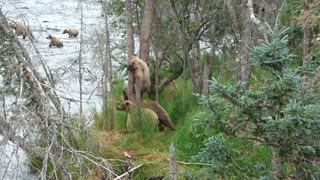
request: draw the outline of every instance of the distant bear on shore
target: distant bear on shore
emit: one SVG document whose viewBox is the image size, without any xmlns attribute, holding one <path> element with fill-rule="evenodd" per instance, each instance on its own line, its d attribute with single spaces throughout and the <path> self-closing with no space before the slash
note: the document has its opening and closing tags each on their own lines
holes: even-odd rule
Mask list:
<svg viewBox="0 0 320 180">
<path fill-rule="evenodd" d="M 69 38 L 76 37 L 78 36 L 79 32 L 77 29 L 73 28 L 67 28 L 69 29 L 65 29 L 63 32 L 63 34 L 69 33 L 67 34 L 69 34 Z"/>
<path fill-rule="evenodd" d="M 25 23 L 18 21 L 13 21 L 9 23 L 10 27 L 15 30 L 15 34 L 18 36 L 22 35 L 24 40 L 27 37 L 25 36 L 29 36 L 30 39 L 34 39 L 34 37 L 31 30 L 30 29 L 26 24 L 25 26 Z"/>
<path fill-rule="evenodd" d="M 63 45 L 62 41 L 58 38 L 51 35 L 50 35 L 45 39 L 50 39 L 51 40 L 49 46 L 49 47 L 54 46 L 59 47 L 57 48 L 63 47 Z"/>
<path fill-rule="evenodd" d="M 128 113 L 126 125 L 127 129 L 129 132 L 133 130 L 133 121 L 137 120 L 132 118 L 136 117 L 135 116 L 134 113 L 137 113 L 137 109 L 135 104 L 129 100 L 125 101 L 116 107 L 118 111 L 123 111 Z M 156 113 L 153 111 L 147 108 L 141 108 L 142 118 L 142 120 L 151 120 L 153 124 L 154 122 L 155 127 L 158 127 L 159 125 L 158 117 Z"/>
</svg>

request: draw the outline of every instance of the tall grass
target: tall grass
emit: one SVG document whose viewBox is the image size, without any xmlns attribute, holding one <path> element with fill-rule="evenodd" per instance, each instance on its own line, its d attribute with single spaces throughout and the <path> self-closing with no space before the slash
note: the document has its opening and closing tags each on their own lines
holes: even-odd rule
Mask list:
<svg viewBox="0 0 320 180">
<path fill-rule="evenodd" d="M 176 83 L 176 87 L 177 87 L 175 91 L 166 91 L 166 90 L 162 93 L 160 95 L 159 102 L 164 108 L 168 113 L 172 122 L 178 126 L 180 126 L 184 124 L 186 117 L 186 112 L 188 112 L 192 110 L 193 109 L 197 108 L 198 104 L 197 103 L 196 97 L 192 95 L 192 85 L 191 81 L 187 81 L 185 89 L 185 97 L 183 97 L 183 80 L 179 77 L 177 80 L 172 83 Z M 184 107 L 183 105 L 183 101 L 185 102 Z M 173 96 L 172 93 L 176 93 Z"/>
<path fill-rule="evenodd" d="M 95 130 L 99 131 L 103 130 L 105 118 L 108 122 L 107 116 L 108 118 L 110 113 L 111 108 L 114 112 L 115 122 L 115 130 L 121 130 L 126 128 L 127 113 L 125 112 L 120 111 L 116 110 L 116 106 L 122 102 L 121 95 L 122 97 L 122 91 L 123 91 L 125 86 L 124 84 L 124 80 L 121 80 L 121 79 L 114 82 L 114 86 L 113 95 L 115 100 L 114 107 L 113 107 L 106 108 L 105 112 L 94 111 L 93 114 L 94 120 L 94 124 L 93 126 Z"/>
<path fill-rule="evenodd" d="M 150 115 L 145 112 L 143 108 L 141 110 L 141 114 L 137 111 L 132 112 L 131 114 L 133 127 L 134 131 L 139 132 L 145 140 L 150 140 L 156 133 L 158 128 L 158 124 L 156 124 Z"/>
</svg>

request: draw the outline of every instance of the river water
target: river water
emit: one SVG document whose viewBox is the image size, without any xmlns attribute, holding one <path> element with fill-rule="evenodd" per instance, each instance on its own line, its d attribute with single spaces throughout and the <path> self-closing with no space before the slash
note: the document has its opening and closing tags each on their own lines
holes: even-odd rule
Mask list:
<svg viewBox="0 0 320 180">
<path fill-rule="evenodd" d="M 27 49 L 33 61 L 33 65 L 44 76 L 44 71 L 40 63 L 40 59 L 44 61 L 50 69 L 56 83 L 56 92 L 61 98 L 62 103 L 66 111 L 71 115 L 79 113 L 79 101 L 80 94 L 79 88 L 78 61 L 80 46 L 80 35 L 76 38 L 69 38 L 67 34 L 62 34 L 63 29 L 73 27 L 79 29 L 84 41 L 83 62 L 83 108 L 84 112 L 89 119 L 95 109 L 100 111 L 102 106 L 102 92 L 101 88 L 102 66 L 100 60 L 94 60 L 95 51 L 93 35 L 97 32 L 96 29 L 101 29 L 104 21 L 101 16 L 102 12 L 100 4 L 92 0 L 86 0 L 83 4 L 83 26 L 81 29 L 81 6 L 77 0 L 0 0 L 0 4 L 2 11 L 9 20 L 22 20 L 27 22 L 32 30 L 35 40 L 35 45 L 40 54 L 36 53 L 27 37 L 24 41 L 21 36 L 19 39 Z M 11 143 L 6 141 L 0 141 L 0 179 L 38 179 L 35 175 L 30 174 L 25 163 L 26 157 L 22 151 Z M 59 37 L 64 43 L 64 48 L 48 48 L 49 40 L 45 38 L 50 34 Z M 121 37 L 116 33 L 112 33 L 112 37 Z"/>
</svg>

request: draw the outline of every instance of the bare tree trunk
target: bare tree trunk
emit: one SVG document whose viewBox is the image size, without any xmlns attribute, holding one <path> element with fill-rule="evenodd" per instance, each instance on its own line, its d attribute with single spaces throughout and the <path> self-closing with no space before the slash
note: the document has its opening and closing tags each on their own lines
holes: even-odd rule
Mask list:
<svg viewBox="0 0 320 180">
<path fill-rule="evenodd" d="M 140 32 L 140 48 L 139 57 L 143 60 L 148 63 L 149 61 L 150 42 L 151 32 L 153 19 L 155 7 L 155 3 L 154 0 L 145 0 L 144 12 L 143 15 L 142 24 Z"/>
<path fill-rule="evenodd" d="M 310 23 L 307 22 L 303 24 L 303 58 L 304 56 L 303 62 L 303 66 L 306 66 L 311 57 L 312 38 L 312 31 Z M 307 14 L 309 10 L 309 6 L 311 2 L 312 4 L 312 0 L 303 0 L 304 8 L 304 14 Z"/>
<path fill-rule="evenodd" d="M 193 85 L 193 92 L 198 93 L 202 92 L 201 91 L 202 85 L 202 78 L 201 61 L 201 57 L 200 42 L 198 41 L 194 43 L 192 51 L 193 56 L 193 60 L 189 61 L 189 65 L 190 71 L 191 76 Z"/>
<path fill-rule="evenodd" d="M 247 8 L 245 8 L 241 9 L 241 16 L 245 17 L 243 23 L 240 19 L 240 22 L 239 21 L 236 15 L 236 12 L 232 4 L 232 0 L 227 0 L 227 3 L 226 3 L 229 14 L 230 15 L 231 23 L 232 30 L 234 31 L 235 43 L 234 41 L 235 48 L 236 58 L 235 56 L 236 74 L 236 81 L 246 82 L 246 90 L 249 86 L 251 70 L 250 67 L 249 50 L 251 38 L 252 28 L 249 20 L 249 16 L 250 16 Z M 238 23 L 242 23 L 243 25 L 239 25 Z M 239 27 L 243 27 L 242 29 Z"/>
<path fill-rule="evenodd" d="M 108 128 L 113 129 L 114 127 L 114 106 L 113 87 L 112 65 L 111 54 L 110 41 L 108 19 L 107 5 L 107 1 L 105 0 L 103 6 L 105 21 L 105 43 L 106 47 L 105 52 L 104 71 L 104 75 L 105 83 L 104 88 L 105 86 L 104 93 L 107 96 L 103 98 L 108 100 L 107 101 L 104 105 L 104 113 L 107 112 L 109 113 L 109 120 L 105 119 L 105 121 L 109 121 L 110 123 L 110 127 Z"/>
<path fill-rule="evenodd" d="M 208 54 L 210 53 L 206 53 L 205 61 L 204 66 L 203 75 L 202 92 L 203 95 L 208 95 L 209 93 L 209 84 L 208 79 L 209 81 L 212 77 L 211 78 L 212 72 L 212 57 Z M 215 50 L 212 50 L 213 54 Z"/>
<path fill-rule="evenodd" d="M 155 83 L 156 99 L 157 103 L 159 100 L 159 77 L 160 67 L 160 63 L 159 63 L 160 61 L 158 52 L 157 48 L 154 48 L 155 54 Z"/>
<path fill-rule="evenodd" d="M 80 103 L 79 101 L 80 105 L 80 116 L 81 116 L 83 112 L 82 101 L 83 97 L 82 99 L 82 58 L 83 42 L 83 34 L 84 33 L 80 33 L 80 48 L 78 61 L 79 65 L 78 69 L 79 73 L 79 89 L 80 93 L 79 91 L 80 97 L 79 96 Z M 79 5 L 80 3 L 80 9 L 81 19 L 80 17 L 81 25 L 81 31 L 83 32 L 83 11 L 82 0 L 80 0 Z"/>
<path fill-rule="evenodd" d="M 127 40 L 128 58 L 128 62 L 134 54 L 134 38 L 133 34 L 132 15 L 132 0 L 126 0 L 125 5 L 126 26 L 127 36 Z M 128 73 L 128 86 L 127 90 L 128 94 L 128 97 L 130 101 L 135 102 L 135 98 L 134 83 L 134 73 L 131 71 L 127 71 Z"/>
</svg>

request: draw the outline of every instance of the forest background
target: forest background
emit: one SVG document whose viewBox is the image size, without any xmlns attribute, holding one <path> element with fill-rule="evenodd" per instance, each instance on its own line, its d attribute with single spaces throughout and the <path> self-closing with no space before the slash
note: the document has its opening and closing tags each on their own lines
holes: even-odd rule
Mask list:
<svg viewBox="0 0 320 180">
<path fill-rule="evenodd" d="M 93 2 L 100 5 L 104 25 L 96 35 L 95 45 L 103 74 L 100 78 L 103 103 L 103 108 L 94 112 L 92 118 L 84 113 L 82 96 L 84 64 L 91 59 L 83 55 L 88 43 L 80 33 L 79 42 L 79 52 L 75 62 L 78 68 L 79 90 L 79 113 L 75 116 L 66 112 L 56 91 L 55 80 L 46 63 L 39 61 L 45 72 L 43 77 L 36 69 L 22 38 L 16 36 L 9 26 L 10 20 L 1 11 L 0 18 L 1 85 L 2 105 L 0 123 L 0 132 L 4 143 L 13 142 L 29 156 L 26 162 L 36 177 L 43 179 L 105 178 L 109 179 L 120 178 L 124 176 L 134 179 L 154 179 L 158 178 L 183 179 L 249 179 L 253 178 L 276 179 L 320 179 L 320 140 L 319 67 L 319 46 L 320 2 L 309 0 L 241 0 L 237 1 L 225 0 L 168 0 L 164 1 L 146 0 L 111 0 Z M 115 110 L 116 105 L 121 102 L 122 91 L 126 88 L 126 80 L 131 81 L 126 72 L 128 61 L 135 53 L 150 65 L 151 73 L 151 92 L 142 98 L 156 100 L 165 108 L 176 127 L 176 131 L 154 132 L 146 125 L 131 133 L 125 133 L 126 113 Z M 125 30 L 120 44 L 112 42 L 110 38 L 110 27 Z M 83 26 L 82 9 L 89 2 L 78 0 L 81 23 L 80 30 Z M 7 97 L 14 97 L 14 102 L 9 108 L 5 101 Z M 125 56 L 118 57 L 114 55 L 115 51 L 127 52 Z M 31 47 L 37 42 L 30 38 Z"/>
</svg>

